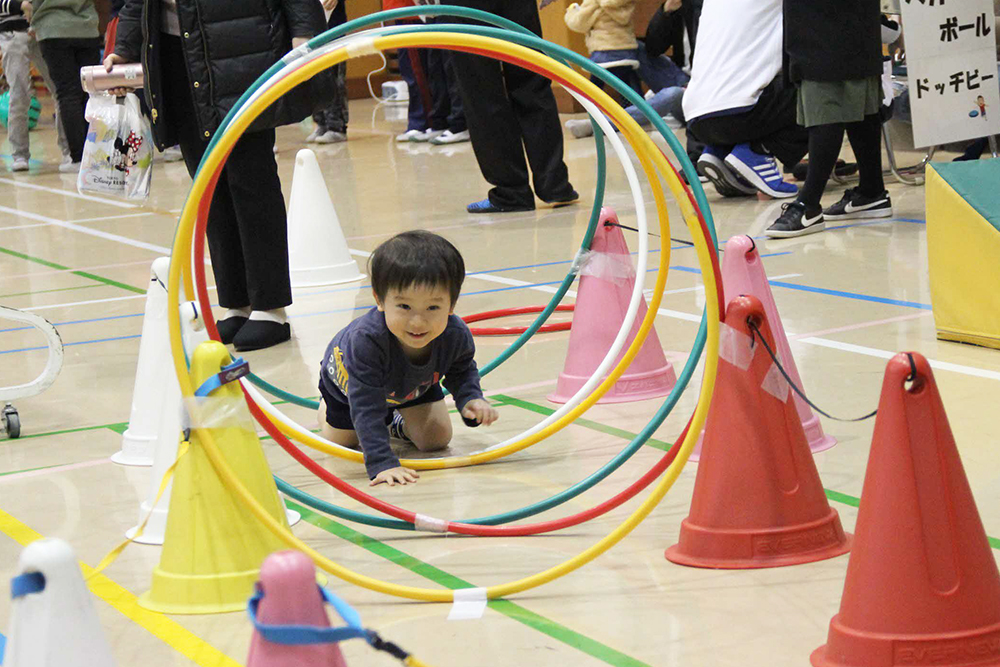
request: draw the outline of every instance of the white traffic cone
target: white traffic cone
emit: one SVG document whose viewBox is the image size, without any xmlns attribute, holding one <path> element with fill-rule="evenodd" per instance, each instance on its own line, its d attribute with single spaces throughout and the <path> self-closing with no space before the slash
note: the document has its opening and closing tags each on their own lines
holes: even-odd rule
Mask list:
<svg viewBox="0 0 1000 667">
<path fill-rule="evenodd" d="M 364 277 L 350 253 L 315 154 L 312 150 L 304 149 L 297 152 L 288 213 L 288 240 L 291 284 L 293 288 L 301 288 L 335 284 L 359 280 Z"/>
<path fill-rule="evenodd" d="M 20 557 L 19 574 L 11 580 L 12 597 L 11 624 L 4 659 L 5 667 L 116 667 L 105 634 L 99 622 L 75 555 L 69 544 L 59 539 L 42 539 L 27 546 Z"/>
<path fill-rule="evenodd" d="M 169 353 L 169 342 L 166 317 L 167 297 L 166 285 L 169 269 L 169 257 L 160 257 L 153 262 L 145 307 L 141 339 L 128 428 L 123 434 L 121 450 L 110 458 L 117 464 L 133 466 L 149 466 L 153 464 L 155 445 L 159 431 L 160 397 L 162 384 L 173 374 Z"/>
<path fill-rule="evenodd" d="M 150 474 L 147 498 L 140 503 L 138 524 L 126 531 L 126 537 L 140 544 L 159 546 L 164 542 L 172 484 L 168 484 L 158 503 L 156 499 L 164 475 L 176 459 L 178 446 L 182 432 L 182 414 L 183 404 L 179 386 L 171 368 L 171 375 L 166 379 L 161 396 L 162 403 L 154 459 Z M 180 317 L 183 343 L 188 359 L 199 344 L 209 339 L 195 302 L 187 302 L 180 305 Z M 293 525 L 302 519 L 300 513 L 286 508 L 289 525 Z M 139 526 L 149 515 L 141 536 L 135 537 Z"/>
</svg>

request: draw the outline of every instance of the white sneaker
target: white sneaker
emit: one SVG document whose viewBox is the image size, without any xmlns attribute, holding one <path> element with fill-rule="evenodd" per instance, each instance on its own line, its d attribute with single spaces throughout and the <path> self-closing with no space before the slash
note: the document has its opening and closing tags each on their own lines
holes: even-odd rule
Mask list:
<svg viewBox="0 0 1000 667">
<path fill-rule="evenodd" d="M 318 144 L 327 144 L 338 143 L 346 141 L 347 137 L 345 133 L 343 133 L 331 130 L 325 132 L 318 137 L 315 141 Z"/>
<path fill-rule="evenodd" d="M 413 141 L 424 142 L 430 142 L 444 134 L 446 130 L 438 130 L 428 129 L 418 137 L 412 139 Z"/>
<path fill-rule="evenodd" d="M 395 140 L 398 142 L 403 142 L 424 141 L 424 139 L 420 139 L 416 137 L 423 137 L 424 131 L 414 129 L 413 130 L 409 130 L 396 136 Z"/>
<path fill-rule="evenodd" d="M 451 132 L 451 130 L 446 130 L 441 134 L 431 139 L 430 138 L 430 143 L 437 145 L 460 143 L 470 141 L 470 134 L 468 130 L 466 130 L 456 133 Z"/>
<path fill-rule="evenodd" d="M 306 143 L 316 143 L 319 137 L 324 134 L 326 130 L 322 127 L 317 125 L 311 133 L 305 139 Z"/>
<path fill-rule="evenodd" d="M 672 129 L 680 129 L 684 127 L 684 123 L 671 114 L 668 114 L 661 117 L 668 127 Z"/>
<path fill-rule="evenodd" d="M 166 162 L 170 163 L 179 161 L 183 159 L 183 156 L 179 147 L 180 146 L 174 146 L 166 149 L 162 154 L 162 159 Z"/>
<path fill-rule="evenodd" d="M 75 173 L 79 172 L 81 166 L 81 162 L 71 162 L 62 163 L 58 168 L 59 172 L 66 173 Z"/>
<path fill-rule="evenodd" d="M 566 121 L 565 126 L 575 138 L 583 138 L 593 136 L 593 125 L 589 119 L 571 119 Z"/>
<path fill-rule="evenodd" d="M 29 160 L 26 158 L 19 158 L 15 157 L 12 160 L 10 171 L 15 172 L 24 172 L 29 171 Z"/>
</svg>

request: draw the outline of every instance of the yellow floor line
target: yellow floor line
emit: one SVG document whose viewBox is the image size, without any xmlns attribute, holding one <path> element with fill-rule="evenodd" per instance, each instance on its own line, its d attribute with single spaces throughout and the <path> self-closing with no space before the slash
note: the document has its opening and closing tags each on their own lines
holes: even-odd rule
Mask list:
<svg viewBox="0 0 1000 667">
<path fill-rule="evenodd" d="M 240 663 L 166 616 L 141 608 L 135 595 L 101 573 L 88 582 L 91 591 L 125 616 L 201 667 L 241 667 Z M 42 538 L 43 536 L 3 510 L 0 510 L 0 530 L 23 546 Z M 85 577 L 89 577 L 95 569 L 81 561 L 80 565 Z"/>
</svg>

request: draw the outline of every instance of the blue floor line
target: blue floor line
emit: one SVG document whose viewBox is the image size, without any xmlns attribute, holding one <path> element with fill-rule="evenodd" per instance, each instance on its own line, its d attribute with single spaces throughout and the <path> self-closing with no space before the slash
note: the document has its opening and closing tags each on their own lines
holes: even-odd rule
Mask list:
<svg viewBox="0 0 1000 667">
<path fill-rule="evenodd" d="M 6 641 L 4 635 L 0 632 L 0 664 L 2 664 L 4 655 Z"/>
<path fill-rule="evenodd" d="M 924 303 L 886 298 L 849 292 L 776 281 L 769 281 L 771 285 L 796 290 L 841 297 L 864 301 L 928 310 L 932 310 L 932 305 Z"/>
<path fill-rule="evenodd" d="M 64 343 L 64 347 L 116 341 L 139 338 L 141 338 L 141 334 L 130 335 L 108 338 Z M 30 351 L 43 350 L 48 349 L 48 346 L 40 346 L 36 347 L 23 348 L 0 351 L 0 354 L 6 354 Z"/>
</svg>

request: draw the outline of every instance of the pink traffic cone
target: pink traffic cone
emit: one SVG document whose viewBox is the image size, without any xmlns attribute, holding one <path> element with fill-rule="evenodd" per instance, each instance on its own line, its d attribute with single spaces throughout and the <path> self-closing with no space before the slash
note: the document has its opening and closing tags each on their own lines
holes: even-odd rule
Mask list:
<svg viewBox="0 0 1000 667">
<path fill-rule="evenodd" d="M 748 236 L 734 236 L 727 241 L 721 269 L 724 289 L 724 297 L 727 302 L 741 295 L 753 295 L 761 301 L 775 337 L 777 355 L 788 374 L 799 388 L 805 391 L 794 360 L 760 257 L 753 239 Z M 809 406 L 797 393 L 793 392 L 795 406 L 803 427 L 811 452 L 816 453 L 832 448 L 837 442 L 833 437 L 825 434 L 818 416 L 814 414 Z M 696 461 L 700 459 L 701 445 L 700 439 L 689 460 Z"/>
<path fill-rule="evenodd" d="M 591 247 L 592 254 L 581 271 L 566 362 L 557 382 L 556 391 L 547 398 L 555 403 L 565 403 L 584 385 L 609 350 L 624 320 L 636 278 L 630 255 L 616 215 L 611 208 L 604 207 Z M 677 381 L 672 367 L 666 360 L 654 328 L 624 375 L 598 402 L 611 403 L 642 400 L 667 395 Z M 648 309 L 644 297 L 629 336 L 617 360 L 621 360 L 634 338 Z"/>
<path fill-rule="evenodd" d="M 330 627 L 322 596 L 318 589 L 315 569 L 311 560 L 304 554 L 298 551 L 282 551 L 270 555 L 263 563 L 260 573 L 260 584 L 264 593 L 257 611 L 258 623 L 270 625 L 300 625 L 318 627 Z M 247 667 L 347 667 L 338 643 L 305 645 L 284 645 L 267 641 L 255 630 L 247 661 Z"/>
</svg>

